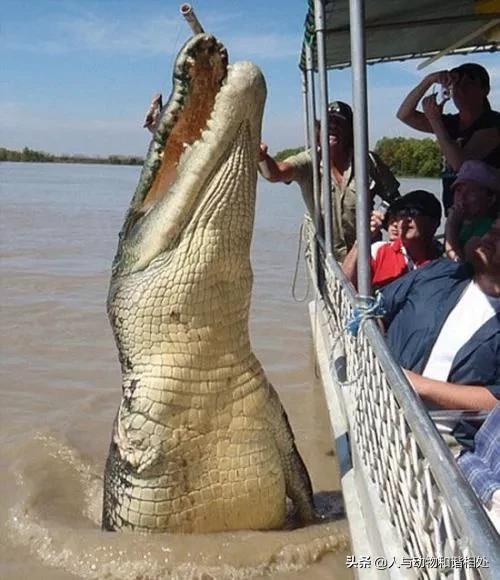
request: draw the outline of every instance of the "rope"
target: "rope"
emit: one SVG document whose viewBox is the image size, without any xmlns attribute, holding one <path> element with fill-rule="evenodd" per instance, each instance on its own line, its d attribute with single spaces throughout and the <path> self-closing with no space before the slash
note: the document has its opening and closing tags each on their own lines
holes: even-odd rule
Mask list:
<svg viewBox="0 0 500 580">
<path fill-rule="evenodd" d="M 306 276 L 307 284 L 305 294 L 302 298 L 297 298 L 296 293 L 296 286 L 299 264 L 301 255 L 302 245 L 303 231 L 304 223 L 302 223 L 300 227 L 299 234 L 299 240 L 298 249 L 294 273 L 291 290 L 292 296 L 295 302 L 301 303 L 305 301 L 309 294 L 310 284 L 310 280 L 309 276 Z"/>
<path fill-rule="evenodd" d="M 368 319 L 382 318 L 385 312 L 383 306 L 383 298 L 381 293 L 377 293 L 376 297 L 368 296 L 360 296 L 360 304 L 353 309 L 352 316 L 346 326 L 346 331 L 356 338 L 359 331 Z"/>
<path fill-rule="evenodd" d="M 359 333 L 362 329 L 367 320 L 372 319 L 381 318 L 384 313 L 382 293 L 378 293 L 375 297 L 369 296 L 360 296 L 360 304 L 354 308 L 350 319 L 332 338 L 332 343 L 329 364 L 330 368 L 333 368 L 334 364 L 333 358 L 337 344 L 343 337 L 346 333 L 357 339 Z M 352 379 L 343 381 L 335 371 L 337 382 L 342 386 L 349 386 L 357 383 L 363 372 L 363 368 L 359 364 L 357 373 Z M 330 314 L 329 326 L 331 327 L 330 321 L 334 317 Z"/>
<path fill-rule="evenodd" d="M 177 22 L 176 33 L 175 40 L 172 46 L 173 50 L 171 61 L 170 69 L 174 70 L 175 62 L 176 58 L 177 58 L 180 47 L 180 43 L 181 27 L 185 25 L 185 21 L 181 23 L 181 19 L 179 18 L 178 17 Z"/>
</svg>

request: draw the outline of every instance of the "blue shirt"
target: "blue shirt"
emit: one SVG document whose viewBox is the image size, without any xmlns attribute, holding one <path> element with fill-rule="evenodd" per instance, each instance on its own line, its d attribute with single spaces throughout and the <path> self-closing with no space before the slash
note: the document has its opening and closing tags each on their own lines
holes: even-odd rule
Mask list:
<svg viewBox="0 0 500 580">
<path fill-rule="evenodd" d="M 458 459 L 458 463 L 462 471 L 480 499 L 484 503 L 490 501 L 492 496 L 495 491 L 500 490 L 500 403 L 489 414 L 486 420 L 477 433 L 474 439 L 474 450 L 464 452 Z"/>
<path fill-rule="evenodd" d="M 387 330 L 386 341 L 396 360 L 402 367 L 421 374 L 424 369 L 434 345 L 449 314 L 458 302 L 465 289 L 472 279 L 472 271 L 468 266 L 445 259 L 439 259 L 398 279 L 382 289 L 383 303 L 386 313 L 384 321 Z M 481 326 L 456 354 L 447 381 L 458 384 L 479 385 L 487 387 L 496 397 L 500 399 L 500 313 L 498 313 Z"/>
</svg>

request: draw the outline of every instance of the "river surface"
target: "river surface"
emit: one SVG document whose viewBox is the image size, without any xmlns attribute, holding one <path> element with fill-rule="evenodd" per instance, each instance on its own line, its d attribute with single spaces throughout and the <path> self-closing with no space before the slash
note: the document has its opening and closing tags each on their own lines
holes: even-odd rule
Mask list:
<svg viewBox="0 0 500 580">
<path fill-rule="evenodd" d="M 0 433 L 0 579 L 64 580 L 77 577 L 129 580 L 169 578 L 190 579 L 271 577 L 277 579 L 347 579 L 353 577 L 344 565 L 350 551 L 346 520 L 340 516 L 327 523 L 290 531 L 229 533 L 187 536 L 167 534 L 148 536 L 103 533 L 100 529 L 103 472 L 112 423 L 120 398 L 120 370 L 105 307 L 110 268 L 122 220 L 140 173 L 137 167 L 82 165 L 0 163 L 1 231 L 1 268 L 0 275 L 2 394 Z M 252 253 L 255 279 L 251 318 L 251 331 L 254 348 L 286 408 L 300 450 L 311 474 L 314 488 L 335 513 L 340 486 L 324 399 L 315 375 L 306 300 L 299 303 L 291 294 L 303 207 L 297 187 L 260 182 Z M 304 262 L 300 262 L 296 298 L 304 299 L 307 289 Z M 438 189 L 436 180 L 403 181 L 403 191 L 416 186 Z"/>
</svg>

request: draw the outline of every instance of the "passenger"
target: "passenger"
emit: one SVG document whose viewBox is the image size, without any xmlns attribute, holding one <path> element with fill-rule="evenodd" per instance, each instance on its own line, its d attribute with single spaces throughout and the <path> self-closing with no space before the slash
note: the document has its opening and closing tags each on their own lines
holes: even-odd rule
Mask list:
<svg viewBox="0 0 500 580">
<path fill-rule="evenodd" d="M 407 372 L 409 380 L 428 406 L 449 409 L 492 409 L 500 397 L 500 219 L 497 219 L 485 236 L 470 239 L 465 248 L 466 263 L 458 263 L 445 259 L 437 260 L 395 281 L 381 290 L 385 312 L 384 319 L 387 343 L 396 360 Z"/>
<path fill-rule="evenodd" d="M 487 71 L 480 64 L 466 63 L 449 71 L 444 70 L 427 75 L 406 97 L 398 110 L 397 117 L 412 128 L 425 132 L 434 133 L 439 143 L 445 162 L 443 174 L 443 202 L 446 214 L 453 203 L 453 193 L 451 186 L 463 162 L 467 160 L 482 160 L 495 167 L 500 168 L 500 113 L 492 110 L 487 96 L 490 90 L 490 79 Z M 422 99 L 427 91 L 434 83 L 441 84 L 447 94 L 439 105 L 434 93 Z M 442 114 L 445 101 L 451 97 L 459 114 Z M 417 107 L 421 99 L 423 112 L 418 112 Z"/>
<path fill-rule="evenodd" d="M 400 235 L 399 221 L 399 216 L 393 213 L 392 212 L 390 206 L 383 219 L 383 224 L 387 231 L 388 241 L 393 241 L 397 239 Z"/>
<path fill-rule="evenodd" d="M 379 247 L 383 246 L 388 241 L 393 241 L 399 238 L 399 220 L 398 216 L 390 212 L 390 205 L 388 204 L 388 208 L 386 212 L 382 209 L 372 211 L 370 222 L 370 231 L 373 242 L 371 248 L 372 256 L 377 252 Z M 382 240 L 382 229 L 387 230 L 387 240 Z"/>
<path fill-rule="evenodd" d="M 498 214 L 500 191 L 500 171 L 480 161 L 471 160 L 464 162 L 452 187 L 454 194 L 454 203 L 449 212 L 445 228 L 446 246 L 446 254 L 450 259 L 457 260 L 463 259 L 463 249 L 466 242 L 473 236 L 480 236 L 487 232 Z"/>
<path fill-rule="evenodd" d="M 353 114 L 349 105 L 340 101 L 331 102 L 328 109 L 329 149 L 332 186 L 333 224 L 333 252 L 337 261 L 342 262 L 356 240 L 356 222 L 355 217 L 356 197 L 353 158 Z M 261 144 L 259 168 L 262 175 L 271 182 L 290 182 L 295 181 L 299 184 L 309 213 L 313 216 L 313 170 L 311 154 L 308 150 L 278 162 L 268 155 L 267 145 Z M 376 154 L 369 152 L 369 189 L 372 200 L 376 195 L 390 203 L 399 196 L 398 190 L 399 184 L 390 170 Z"/>
<path fill-rule="evenodd" d="M 433 238 L 440 224 L 441 218 L 441 205 L 436 197 L 432 193 L 422 190 L 415 190 L 395 201 L 390 207 L 388 212 L 395 217 L 399 236 L 391 241 L 372 244 L 371 268 L 372 274 L 372 283 L 375 288 L 379 288 L 411 271 L 416 269 L 439 257 L 443 253 Z M 356 243 L 347 256 L 342 265 L 345 274 L 355 287 L 357 286 L 357 262 L 358 252 Z M 382 221 L 378 212 L 373 212 L 370 225 L 372 236 L 377 234 L 382 226 Z"/>
<path fill-rule="evenodd" d="M 472 451 L 466 451 L 460 455 L 457 461 L 460 468 L 478 496 L 497 531 L 500 533 L 500 405 L 496 405 L 494 409 L 489 413 L 485 421 L 474 437 L 474 447 Z"/>
</svg>

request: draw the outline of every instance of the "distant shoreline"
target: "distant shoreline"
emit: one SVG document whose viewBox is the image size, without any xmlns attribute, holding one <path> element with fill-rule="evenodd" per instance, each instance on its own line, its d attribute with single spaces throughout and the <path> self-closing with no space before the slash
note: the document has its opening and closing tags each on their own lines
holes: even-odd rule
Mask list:
<svg viewBox="0 0 500 580">
<path fill-rule="evenodd" d="M 105 164 L 110 165 L 137 166 L 142 164 L 108 163 L 107 161 L 103 162 L 101 157 L 99 160 L 94 163 L 93 161 L 60 161 L 54 160 L 53 162 L 39 161 L 26 161 L 20 160 L 16 161 L 10 160 L 0 159 L 0 165 L 2 162 L 9 163 L 39 163 L 43 164 L 47 163 L 60 164 L 71 164 L 80 165 L 78 164 L 91 165 L 95 164 L 98 165 L 103 165 Z M 435 180 L 439 177 L 431 177 L 419 175 L 405 174 L 407 175 L 399 175 L 396 177 L 407 179 L 424 179 Z M 266 179 L 262 178 L 264 181 Z"/>
<path fill-rule="evenodd" d="M 106 157 L 79 155 L 55 155 L 42 151 L 33 150 L 26 147 L 21 151 L 0 147 L 0 161 L 15 162 L 48 163 L 88 164 L 130 165 L 137 166 L 142 166 L 144 162 L 143 158 L 138 156 L 110 155 Z"/>
<path fill-rule="evenodd" d="M 429 137 L 422 139 L 399 137 L 384 137 L 376 143 L 374 150 L 392 171 L 397 176 L 407 176 L 437 178 L 441 175 L 442 163 L 442 157 L 438 143 L 433 139 Z M 80 155 L 55 155 L 42 151 L 33 150 L 27 147 L 20 151 L 0 147 L 0 161 L 47 163 L 98 164 L 142 166 L 145 159 L 141 156 L 111 155 L 105 157 Z M 280 161 L 305 149 L 302 147 L 281 150 L 274 155 L 275 161 Z"/>
<path fill-rule="evenodd" d="M 70 160 L 56 159 L 51 160 L 29 160 L 29 161 L 21 159 L 0 159 L 0 163 L 4 162 L 9 163 L 34 163 L 47 164 L 51 163 L 56 164 L 75 164 L 98 165 L 114 165 L 137 166 L 142 166 L 144 161 L 138 162 L 110 161 L 105 159 L 99 158 L 94 159 L 90 158 Z"/>
</svg>

